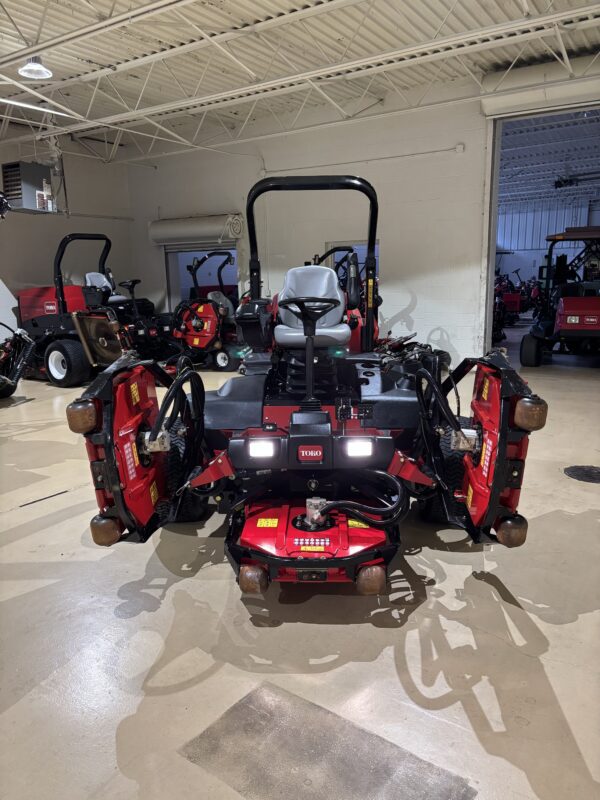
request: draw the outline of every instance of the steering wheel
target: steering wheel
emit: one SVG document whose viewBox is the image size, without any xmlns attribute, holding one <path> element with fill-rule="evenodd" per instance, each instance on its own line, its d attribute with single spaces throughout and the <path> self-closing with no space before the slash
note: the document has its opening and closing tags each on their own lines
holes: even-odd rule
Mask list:
<svg viewBox="0 0 600 800">
<path fill-rule="evenodd" d="M 278 302 L 279 307 L 287 309 L 303 323 L 305 336 L 314 336 L 317 321 L 327 313 L 340 305 L 340 300 L 336 298 L 300 297 L 295 297 L 282 300 Z"/>
</svg>

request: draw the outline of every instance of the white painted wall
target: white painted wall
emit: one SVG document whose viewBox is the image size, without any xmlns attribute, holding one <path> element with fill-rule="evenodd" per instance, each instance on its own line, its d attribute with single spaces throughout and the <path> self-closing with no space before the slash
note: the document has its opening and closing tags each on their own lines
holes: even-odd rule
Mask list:
<svg viewBox="0 0 600 800">
<path fill-rule="evenodd" d="M 90 159 L 65 157 L 65 172 L 71 217 L 60 214 L 35 214 L 11 211 L 0 225 L 0 319 L 14 326 L 11 308 L 15 305 L 14 294 L 20 289 L 33 286 L 52 285 L 54 255 L 61 238 L 69 233 L 78 232 L 106 233 L 114 243 L 108 260 L 117 280 L 132 277 L 130 235 L 132 225 L 127 167 L 109 165 Z M 74 283 L 79 283 L 84 273 L 93 270 L 100 252 L 98 244 L 83 242 L 70 245 L 64 263 L 66 276 L 72 276 Z M 19 154 L 8 148 L 0 148 L 0 163 L 17 159 Z"/>
<path fill-rule="evenodd" d="M 149 244 L 146 224 L 156 218 L 243 211 L 248 188 L 263 175 L 263 164 L 269 174 L 358 174 L 373 182 L 380 200 L 380 272 L 384 303 L 381 309 L 382 330 L 400 334 L 416 331 L 420 339 L 450 350 L 455 361 L 462 355 L 481 351 L 483 339 L 485 283 L 482 279 L 484 242 L 484 190 L 486 167 L 486 123 L 477 100 L 450 106 L 422 110 L 260 141 L 260 158 L 196 152 L 159 160 L 157 171 L 130 169 L 131 202 L 136 219 L 133 229 L 133 248 L 138 275 L 145 278 L 155 300 L 164 292 L 164 258 L 161 249 Z M 259 238 L 265 288 L 272 293 L 280 289 L 285 271 L 324 249 L 326 242 L 361 239 L 366 237 L 367 207 L 365 197 L 346 193 L 276 193 L 258 200 Z M 238 257 L 242 279 L 247 278 L 247 243 L 242 241 Z"/>
</svg>

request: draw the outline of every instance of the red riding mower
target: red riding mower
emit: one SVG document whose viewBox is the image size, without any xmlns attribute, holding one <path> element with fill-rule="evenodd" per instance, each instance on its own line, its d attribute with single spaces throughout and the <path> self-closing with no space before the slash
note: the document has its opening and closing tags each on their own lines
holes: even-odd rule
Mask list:
<svg viewBox="0 0 600 800">
<path fill-rule="evenodd" d="M 541 365 L 544 352 L 550 353 L 558 342 L 560 352 L 581 355 L 600 353 L 600 227 L 568 228 L 563 232 L 546 236 L 550 243 L 545 267 L 540 268 L 540 278 L 543 282 L 540 305 L 536 312 L 534 325 L 521 341 L 520 359 L 524 367 L 536 367 Z M 559 255 L 553 265 L 553 250 L 559 242 L 580 242 L 585 245 L 569 263 L 566 254 Z"/>
<path fill-rule="evenodd" d="M 145 357 L 164 359 L 179 352 L 179 348 L 165 340 L 164 336 L 169 330 L 168 321 L 154 315 L 154 305 L 148 300 L 135 298 L 134 291 L 139 280 L 124 281 L 119 285 L 130 291 L 130 298 L 116 293 L 112 275 L 106 263 L 111 246 L 111 240 L 103 234 L 76 233 L 64 237 L 60 243 L 54 261 L 54 286 L 25 289 L 18 292 L 18 315 L 20 325 L 36 343 L 32 367 L 35 376 L 45 378 L 56 385 L 64 387 L 82 385 L 97 368 L 109 365 L 122 354 L 124 348 L 135 347 L 139 354 Z M 64 285 L 62 263 L 68 244 L 83 240 L 100 241 L 104 243 L 96 271 L 86 273 L 84 285 Z"/>
<path fill-rule="evenodd" d="M 185 353 L 195 365 L 205 365 L 209 362 L 216 370 L 235 371 L 241 362 L 237 333 L 234 302 L 237 306 L 237 297 L 227 297 L 222 275 L 226 266 L 233 263 L 233 254 L 228 251 L 212 251 L 187 266 L 193 281 L 193 288 L 190 292 L 190 299 L 180 303 L 173 313 L 171 328 L 174 339 L 184 346 Z M 198 284 L 198 270 L 214 257 L 223 257 L 217 269 L 218 291 L 209 291 L 204 295 L 205 290 Z"/>
<path fill-rule="evenodd" d="M 225 552 L 244 592 L 263 592 L 271 581 L 292 582 L 355 583 L 361 594 L 378 594 L 386 591 L 388 567 L 400 545 L 401 525 L 413 498 L 427 517 L 437 516 L 466 529 L 475 542 L 486 536 L 511 548 L 525 542 L 527 522 L 517 511 L 530 432 L 544 426 L 548 405 L 531 391 L 499 353 L 465 360 L 443 381 L 442 366 L 449 363 L 448 354 L 414 342 L 384 353 L 376 352 L 376 273 L 375 250 L 378 203 L 374 188 L 363 179 L 348 176 L 270 177 L 253 186 L 247 200 L 251 296 L 237 318 L 246 340 L 273 335 L 270 371 L 231 379 L 220 390 L 205 392 L 200 376 L 181 360 L 174 378 L 157 365 L 125 355 L 106 370 L 66 412 L 70 429 L 85 436 L 99 511 L 90 524 L 95 543 L 109 546 L 123 539 L 143 541 L 168 521 L 201 519 L 210 497 L 228 518 Z M 276 302 L 260 298 L 260 274 L 254 214 L 254 202 L 267 191 L 354 190 L 366 196 L 370 202 L 365 288 L 355 309 L 352 285 L 345 294 L 333 269 L 314 264 L 290 269 Z M 473 397 L 468 417 L 452 412 L 447 396 L 473 368 L 475 372 Z M 167 388 L 162 403 L 157 403 L 157 386 Z"/>
</svg>

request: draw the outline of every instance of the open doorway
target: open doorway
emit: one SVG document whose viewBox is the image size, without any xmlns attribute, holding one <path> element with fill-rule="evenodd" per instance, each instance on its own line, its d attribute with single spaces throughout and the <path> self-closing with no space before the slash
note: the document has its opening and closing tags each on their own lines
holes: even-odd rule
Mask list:
<svg viewBox="0 0 600 800">
<path fill-rule="evenodd" d="M 514 363 L 535 366 L 548 361 L 551 353 L 559 358 L 588 351 L 597 352 L 600 339 L 600 319 L 591 306 L 600 303 L 600 281 L 595 280 L 600 242 L 600 108 L 508 120 L 498 124 L 500 140 L 496 245 L 491 262 L 494 266 L 494 306 L 492 342 L 507 347 Z M 570 303 L 581 306 L 581 313 L 564 314 L 565 320 L 557 319 L 565 299 L 582 295 Z M 526 341 L 535 351 L 535 358 L 523 355 L 522 342 L 526 336 L 536 336 L 539 342 Z M 586 337 L 575 330 L 577 325 L 590 327 Z"/>
</svg>

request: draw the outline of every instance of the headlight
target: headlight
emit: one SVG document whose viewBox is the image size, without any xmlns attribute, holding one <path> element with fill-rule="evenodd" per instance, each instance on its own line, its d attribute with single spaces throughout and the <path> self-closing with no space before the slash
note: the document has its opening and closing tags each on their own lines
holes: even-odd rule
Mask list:
<svg viewBox="0 0 600 800">
<path fill-rule="evenodd" d="M 275 452 L 275 445 L 273 441 L 268 439 L 260 440 L 259 438 L 254 440 L 250 440 L 248 446 L 249 457 L 262 459 L 273 457 Z"/>
<path fill-rule="evenodd" d="M 371 439 L 361 438 L 349 438 L 346 443 L 346 452 L 349 457 L 370 457 L 373 452 L 373 442 Z"/>
<path fill-rule="evenodd" d="M 567 316 L 567 320 L 566 320 L 568 324 L 578 324 L 580 320 L 580 317 L 576 315 L 570 315 L 572 316 Z"/>
</svg>

